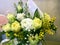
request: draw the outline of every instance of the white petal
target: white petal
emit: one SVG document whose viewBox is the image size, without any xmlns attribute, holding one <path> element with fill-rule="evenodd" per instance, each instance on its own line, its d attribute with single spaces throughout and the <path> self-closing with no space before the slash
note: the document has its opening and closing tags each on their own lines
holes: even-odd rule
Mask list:
<svg viewBox="0 0 60 45">
<path fill-rule="evenodd" d="M 11 39 L 4 39 L 4 41 L 3 39 L 1 43 L 4 43 L 9 41 Z"/>
</svg>

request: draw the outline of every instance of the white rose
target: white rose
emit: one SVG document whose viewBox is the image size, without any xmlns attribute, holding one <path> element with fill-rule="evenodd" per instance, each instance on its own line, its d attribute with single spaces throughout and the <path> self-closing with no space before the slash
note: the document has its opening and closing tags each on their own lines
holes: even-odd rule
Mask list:
<svg viewBox="0 0 60 45">
<path fill-rule="evenodd" d="M 26 15 L 23 13 L 18 13 L 17 15 L 17 19 L 20 21 L 25 18 L 24 16 Z"/>
<path fill-rule="evenodd" d="M 21 23 L 22 28 L 24 28 L 26 30 L 30 31 L 30 29 L 34 29 L 32 27 L 32 19 L 28 18 L 24 19 L 21 21 Z"/>
</svg>

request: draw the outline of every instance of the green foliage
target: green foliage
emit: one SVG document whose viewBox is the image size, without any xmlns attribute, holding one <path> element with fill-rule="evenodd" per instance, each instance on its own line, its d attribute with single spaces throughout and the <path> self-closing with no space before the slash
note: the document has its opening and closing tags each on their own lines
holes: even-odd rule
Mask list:
<svg viewBox="0 0 60 45">
<path fill-rule="evenodd" d="M 7 33 L 11 35 L 7 38 L 10 38 L 11 40 L 15 38 L 14 36 L 14 32 L 12 31 L 10 31 Z"/>
<path fill-rule="evenodd" d="M 40 18 L 40 14 L 39 13 L 37 8 L 34 14 L 34 17 L 32 18 L 38 17 L 36 18 Z"/>
</svg>

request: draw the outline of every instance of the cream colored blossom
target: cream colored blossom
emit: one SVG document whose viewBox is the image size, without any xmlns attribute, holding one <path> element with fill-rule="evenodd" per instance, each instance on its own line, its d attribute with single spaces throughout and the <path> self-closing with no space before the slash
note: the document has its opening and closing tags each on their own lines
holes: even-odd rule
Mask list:
<svg viewBox="0 0 60 45">
<path fill-rule="evenodd" d="M 24 16 L 26 15 L 23 13 L 18 13 L 17 15 L 17 19 L 20 21 L 25 18 Z"/>
<path fill-rule="evenodd" d="M 5 25 L 1 28 L 6 32 L 11 30 L 11 28 L 9 22 L 8 24 Z"/>
<path fill-rule="evenodd" d="M 28 18 L 25 19 L 24 18 L 21 22 L 21 23 L 22 28 L 26 28 L 24 29 L 30 31 L 31 28 L 32 30 L 32 19 Z"/>
</svg>

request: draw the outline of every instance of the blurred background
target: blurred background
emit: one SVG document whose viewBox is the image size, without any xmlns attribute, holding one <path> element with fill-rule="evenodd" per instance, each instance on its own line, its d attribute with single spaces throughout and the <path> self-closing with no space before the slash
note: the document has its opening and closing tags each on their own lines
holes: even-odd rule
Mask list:
<svg viewBox="0 0 60 45">
<path fill-rule="evenodd" d="M 46 12 L 51 15 L 50 16 L 52 17 L 52 16 L 55 16 L 56 17 L 56 22 L 55 23 L 58 26 L 58 29 L 55 35 L 52 36 L 51 35 L 46 35 L 45 39 L 46 38 L 46 45 L 60 45 L 60 0 L 33 0 L 41 10 L 42 12 Z M 6 15 L 7 13 L 13 13 L 14 14 L 15 13 L 14 3 L 17 3 L 18 2 L 18 0 L 0 0 L 0 14 L 3 14 Z M 26 0 L 24 0 L 24 3 Z M 0 39 L 1 40 L 1 38 Z M 0 36 L 1 37 L 1 36 Z"/>
</svg>

